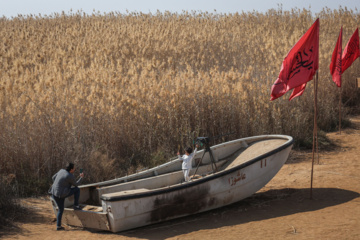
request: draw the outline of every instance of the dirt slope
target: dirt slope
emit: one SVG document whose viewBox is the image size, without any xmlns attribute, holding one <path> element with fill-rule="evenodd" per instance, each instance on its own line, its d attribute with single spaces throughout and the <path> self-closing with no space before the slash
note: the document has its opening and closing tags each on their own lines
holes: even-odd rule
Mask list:
<svg viewBox="0 0 360 240">
<path fill-rule="evenodd" d="M 238 203 L 212 211 L 141 228 L 116 234 L 105 232 L 101 232 L 66 226 L 66 231 L 59 232 L 55 231 L 55 219 L 50 203 L 47 198 L 37 198 L 23 199 L 22 203 L 30 212 L 21 221 L 16 223 L 16 227 L 0 232 L 2 239 L 88 239 L 199 239 L 360 239 L 360 144 L 360 117 L 352 117 L 353 128 L 346 129 L 340 134 L 331 132 L 328 136 L 336 146 L 327 151 L 321 151 L 319 155 L 320 163 L 314 165 L 313 199 L 310 199 L 310 182 L 312 153 L 292 151 L 290 158 L 274 179 L 259 192 L 252 197 Z"/>
</svg>

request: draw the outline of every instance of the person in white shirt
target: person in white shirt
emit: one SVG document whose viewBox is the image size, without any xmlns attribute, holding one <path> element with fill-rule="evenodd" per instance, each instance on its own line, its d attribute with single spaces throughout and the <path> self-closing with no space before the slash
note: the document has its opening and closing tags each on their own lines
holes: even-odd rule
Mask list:
<svg viewBox="0 0 360 240">
<path fill-rule="evenodd" d="M 182 168 L 184 176 L 185 181 L 187 182 L 191 180 L 189 176 L 190 171 L 192 168 L 192 160 L 195 154 L 196 154 L 197 149 L 196 147 L 194 153 L 193 150 L 191 147 L 187 147 L 183 156 L 181 156 L 179 152 L 177 153 L 179 160 L 182 160 Z"/>
</svg>

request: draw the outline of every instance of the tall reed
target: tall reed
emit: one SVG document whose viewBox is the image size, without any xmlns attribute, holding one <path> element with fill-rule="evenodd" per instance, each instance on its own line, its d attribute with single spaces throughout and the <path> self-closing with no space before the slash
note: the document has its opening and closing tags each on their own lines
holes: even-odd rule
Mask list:
<svg viewBox="0 0 360 240">
<path fill-rule="evenodd" d="M 105 14 L 65 13 L 46 16 L 20 16 L 10 19 L 0 17 L 0 173 L 15 174 L 22 195 L 41 193 L 48 187 L 51 176 L 69 160 L 85 168 L 86 181 L 98 181 L 121 176 L 166 160 L 187 145 L 191 144 L 196 136 L 217 136 L 229 133 L 235 133 L 216 141 L 262 134 L 292 134 L 297 144 L 311 139 L 313 128 L 313 85 L 309 83 L 304 95 L 289 102 L 288 94 L 270 103 L 270 89 L 280 70 L 281 63 L 289 50 L 314 22 L 316 17 L 320 17 L 319 128 L 328 132 L 337 126 L 339 93 L 329 74 L 329 64 L 339 31 L 343 25 L 344 45 L 359 24 L 359 12 L 341 8 L 333 11 L 325 9 L 314 17 L 308 9 L 270 10 L 265 13 L 218 14 L 195 12 L 145 14 L 136 12 L 124 14 L 116 12 Z M 343 76 L 343 89 L 344 117 L 346 104 L 358 102 L 355 78 L 359 76 L 359 69 L 355 63 Z"/>
</svg>

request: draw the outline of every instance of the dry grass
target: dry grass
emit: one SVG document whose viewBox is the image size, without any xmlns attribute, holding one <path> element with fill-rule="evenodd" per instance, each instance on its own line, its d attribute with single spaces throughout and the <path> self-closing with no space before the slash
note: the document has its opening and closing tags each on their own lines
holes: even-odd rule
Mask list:
<svg viewBox="0 0 360 240">
<path fill-rule="evenodd" d="M 196 136 L 213 136 L 233 132 L 232 138 L 263 134 L 290 134 L 299 142 L 311 139 L 313 126 L 313 88 L 310 82 L 304 95 L 290 102 L 287 95 L 270 103 L 270 89 L 279 72 L 282 61 L 289 50 L 311 25 L 315 19 L 309 11 L 295 9 L 290 12 L 279 9 L 262 14 L 256 12 L 230 15 L 213 14 L 198 12 L 144 14 L 140 13 L 111 13 L 106 15 L 77 13 L 54 15 L 43 17 L 37 16 L 17 17 L 12 19 L 0 18 L 0 167 L 0 172 L 15 174 L 18 181 L 25 186 L 23 192 L 46 189 L 51 176 L 68 161 L 73 161 L 84 168 L 90 182 L 122 175 L 152 164 L 151 158 L 168 157 L 192 141 Z M 360 22 L 359 14 L 345 9 L 331 11 L 325 8 L 319 15 L 320 19 L 319 122 L 320 128 L 327 131 L 336 127 L 338 119 L 338 91 L 330 76 L 329 65 L 340 27 L 344 29 L 344 45 Z M 343 102 L 356 103 L 355 77 L 359 77 L 359 69 L 353 65 L 343 76 Z"/>
</svg>

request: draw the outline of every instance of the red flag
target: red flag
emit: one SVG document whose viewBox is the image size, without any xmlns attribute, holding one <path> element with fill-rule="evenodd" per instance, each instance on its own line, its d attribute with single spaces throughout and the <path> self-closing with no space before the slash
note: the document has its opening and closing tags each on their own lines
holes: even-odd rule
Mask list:
<svg viewBox="0 0 360 240">
<path fill-rule="evenodd" d="M 347 44 L 342 55 L 342 73 L 345 72 L 346 69 L 351 66 L 351 65 L 360 55 L 359 44 L 359 40 L 358 27 Z"/>
<path fill-rule="evenodd" d="M 294 89 L 289 99 L 289 101 L 296 97 L 301 96 L 303 93 L 305 89 L 306 85 L 306 83 L 302 84 L 302 85 L 295 88 Z"/>
<path fill-rule="evenodd" d="M 283 61 L 279 75 L 277 79 L 273 85 L 271 89 L 271 99 L 269 100 L 274 100 L 280 97 L 293 88 L 294 90 L 290 98 L 291 99 L 302 94 L 305 88 L 306 83 L 311 80 L 318 68 L 319 62 L 319 20 L 318 18 L 306 33 L 305 33 L 289 52 Z"/>
<path fill-rule="evenodd" d="M 331 61 L 330 66 L 330 72 L 332 76 L 333 81 L 335 82 L 338 87 L 341 87 L 341 83 L 342 65 L 341 53 L 342 51 L 342 26 L 341 28 L 337 42 L 335 48 L 333 52 Z"/>
</svg>

